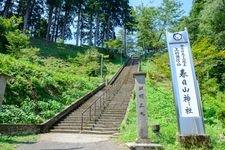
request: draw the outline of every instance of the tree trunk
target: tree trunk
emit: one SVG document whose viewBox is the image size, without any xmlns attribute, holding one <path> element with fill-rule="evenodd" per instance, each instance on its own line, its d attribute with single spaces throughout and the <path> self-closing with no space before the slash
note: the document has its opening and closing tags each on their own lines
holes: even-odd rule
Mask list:
<svg viewBox="0 0 225 150">
<path fill-rule="evenodd" d="M 102 31 L 101 36 L 101 47 L 105 46 L 104 45 L 104 44 L 106 33 L 105 27 L 106 27 L 105 23 L 103 22 L 102 29 L 101 33 Z"/>
<path fill-rule="evenodd" d="M 107 24 L 106 37 L 106 41 L 109 41 L 110 31 L 110 17 L 108 17 L 107 20 Z"/>
<path fill-rule="evenodd" d="M 53 30 L 52 34 L 51 39 L 52 43 L 56 37 L 57 39 L 56 34 L 57 23 L 58 17 L 58 8 L 55 8 L 55 10 L 54 15 L 55 13 L 54 18 Z"/>
<path fill-rule="evenodd" d="M 60 15 L 62 7 L 60 5 L 57 18 L 57 22 L 56 31 L 55 42 L 56 42 L 58 37 L 59 27 Z M 64 39 L 63 42 L 64 44 Z"/>
<path fill-rule="evenodd" d="M 89 46 L 93 45 L 92 40 L 93 36 L 92 38 L 92 30 L 93 26 L 92 19 L 92 15 L 90 15 L 89 22 L 89 35 L 88 40 L 89 38 L 88 43 Z"/>
<path fill-rule="evenodd" d="M 26 11 L 24 16 L 23 31 L 25 31 L 27 29 L 28 25 L 28 21 L 30 17 L 30 15 L 32 11 L 32 8 L 34 7 L 32 7 L 35 2 L 35 0 L 28 0 L 27 5 Z"/>
<path fill-rule="evenodd" d="M 66 26 L 68 15 L 69 14 L 67 10 L 66 9 L 64 18 L 63 22 L 62 31 L 61 38 L 64 42 L 65 38 L 65 34 Z"/>
<path fill-rule="evenodd" d="M 80 38 L 80 46 L 84 45 L 83 44 L 83 33 L 82 35 L 83 31 L 83 20 L 81 19 L 83 19 L 81 15 L 80 22 L 80 26 L 81 24 L 80 29 L 80 34 L 79 32 L 80 36 L 79 40 Z"/>
<path fill-rule="evenodd" d="M 99 21 L 99 14 L 97 14 L 96 21 L 96 27 L 95 34 L 94 45 L 96 48 L 98 44 L 99 32 L 99 24 L 100 26 Z"/>
<path fill-rule="evenodd" d="M 113 21 L 112 28 L 112 39 L 115 40 L 116 39 L 115 32 L 115 25 Z"/>
<path fill-rule="evenodd" d="M 50 39 L 50 33 L 52 22 L 53 10 L 53 6 L 49 6 L 49 10 L 48 21 L 48 25 L 47 29 L 46 40 L 49 41 Z"/>
<path fill-rule="evenodd" d="M 123 29 L 123 33 L 124 31 L 123 36 L 124 36 L 123 39 L 124 37 L 123 43 L 124 41 L 124 52 L 126 56 L 127 52 L 127 37 L 126 28 L 124 24 Z"/>
<path fill-rule="evenodd" d="M 80 27 L 81 13 L 81 5 L 80 3 L 78 13 L 77 26 L 76 39 L 76 44 L 78 47 L 79 43 L 80 31 Z"/>
<path fill-rule="evenodd" d="M 7 18 L 8 16 L 9 10 L 13 3 L 12 0 L 8 0 L 5 2 L 5 6 L 3 12 L 3 18 Z"/>
</svg>

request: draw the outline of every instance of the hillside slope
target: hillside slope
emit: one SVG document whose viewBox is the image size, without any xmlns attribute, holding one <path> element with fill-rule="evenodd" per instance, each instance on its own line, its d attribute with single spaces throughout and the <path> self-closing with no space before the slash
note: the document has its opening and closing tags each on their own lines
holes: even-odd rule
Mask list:
<svg viewBox="0 0 225 150">
<path fill-rule="evenodd" d="M 102 56 L 104 57 L 103 76 L 104 78 L 109 79 L 118 69 L 121 66 L 115 58 L 113 53 L 109 53 L 106 49 L 97 49 L 89 47 L 77 47 L 72 45 L 68 45 L 52 43 L 46 43 L 40 40 L 32 41 L 32 46 L 40 48 L 41 49 L 34 48 L 30 48 L 23 50 L 26 51 L 23 55 L 17 56 L 4 54 L 0 54 L 0 72 L 10 76 L 6 88 L 5 99 L 3 103 L 3 109 L 0 115 L 0 123 L 14 123 L 12 124 L 24 123 L 35 124 L 40 123 L 51 117 L 78 98 L 82 96 L 93 89 L 103 81 L 100 74 L 100 62 Z"/>
<path fill-rule="evenodd" d="M 149 57 L 143 62 L 141 67 L 143 71 L 147 73 L 146 83 L 147 93 L 147 102 L 149 133 L 151 141 L 162 144 L 165 149 L 171 150 L 178 149 L 182 149 L 175 139 L 178 134 L 177 121 L 174 102 L 173 98 L 172 85 L 170 78 L 169 62 L 167 53 L 160 53 Z M 206 133 L 210 135 L 214 149 L 219 150 L 225 149 L 225 141 L 220 137 L 223 137 L 225 133 L 223 119 L 218 115 L 223 107 L 223 98 L 217 99 L 217 103 L 213 102 L 216 97 L 211 96 L 210 100 L 208 97 L 210 96 L 203 93 L 207 90 L 213 90 L 211 89 L 206 89 L 202 88 L 202 96 L 204 111 L 204 118 L 206 130 Z M 136 111 L 135 94 L 133 94 L 133 97 L 130 103 L 128 112 L 126 118 L 120 128 L 121 135 L 120 138 L 123 142 L 135 141 L 137 137 L 136 116 Z M 160 124 L 160 137 L 155 137 L 150 127 L 155 124 Z M 214 94 L 220 95 L 223 91 L 218 91 Z M 201 68 L 197 67 L 196 71 L 199 73 Z M 210 87 L 220 86 L 215 83 Z M 224 97 L 223 93 L 220 97 Z M 221 105 L 219 102 L 221 99 Z M 200 61 L 200 59 L 197 60 Z M 203 87 L 203 85 L 200 86 Z"/>
</svg>

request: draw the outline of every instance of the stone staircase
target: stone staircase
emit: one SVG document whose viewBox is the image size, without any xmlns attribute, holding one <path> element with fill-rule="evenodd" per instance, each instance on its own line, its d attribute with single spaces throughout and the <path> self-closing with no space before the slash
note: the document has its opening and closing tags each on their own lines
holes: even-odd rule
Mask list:
<svg viewBox="0 0 225 150">
<path fill-rule="evenodd" d="M 98 134 L 113 134 L 118 132 L 118 128 L 123 120 L 126 113 L 127 108 L 131 95 L 134 84 L 133 73 L 137 71 L 138 65 L 132 61 L 131 61 L 123 70 L 120 74 L 116 80 L 113 85 L 110 85 L 105 87 L 77 109 L 73 111 L 67 116 L 63 119 L 50 130 L 51 132 L 72 133 L 77 133 Z M 90 120 L 90 115 L 93 111 L 89 113 L 89 109 L 83 116 L 83 124 L 81 122 L 82 114 L 91 105 L 108 89 L 114 86 L 115 90 L 110 93 L 110 99 L 107 99 L 108 102 L 105 104 L 103 109 L 96 106 L 95 114 L 99 115 L 94 115 Z M 81 129 L 81 124 L 82 124 L 82 128 Z"/>
</svg>

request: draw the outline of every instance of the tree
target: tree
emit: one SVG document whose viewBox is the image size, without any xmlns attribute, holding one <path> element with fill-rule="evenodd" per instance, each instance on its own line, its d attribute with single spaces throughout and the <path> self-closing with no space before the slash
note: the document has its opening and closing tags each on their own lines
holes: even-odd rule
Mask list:
<svg viewBox="0 0 225 150">
<path fill-rule="evenodd" d="M 6 0 L 3 12 L 3 17 L 6 18 L 8 17 L 9 11 L 13 4 L 13 0 Z"/>
<path fill-rule="evenodd" d="M 156 9 L 152 7 L 148 7 L 140 6 L 135 9 L 135 14 L 134 14 L 137 24 L 136 22 L 135 29 L 136 29 L 138 33 L 137 34 L 138 46 L 142 47 L 144 49 L 153 49 L 155 50 L 159 49 L 160 45 L 159 47 L 160 44 L 158 39 L 160 39 L 157 33 L 157 29 L 155 27 L 155 21 L 157 16 Z"/>
<path fill-rule="evenodd" d="M 219 49 L 224 50 L 225 48 L 224 37 L 225 39 L 225 1 L 223 0 L 216 0 L 214 1 L 208 1 L 205 3 L 205 7 L 203 9 L 200 14 L 199 32 L 199 37 L 209 37 L 213 42 L 213 43 L 219 47 Z"/>
<path fill-rule="evenodd" d="M 19 52 L 22 48 L 24 48 L 28 45 L 29 41 L 29 37 L 26 35 L 21 32 L 23 31 L 18 30 L 18 27 L 22 20 L 21 18 L 17 18 L 14 16 L 8 19 L 0 17 L 0 40 L 1 38 L 0 45 L 0 52 L 3 53 L 11 53 L 15 54 Z"/>
<path fill-rule="evenodd" d="M 78 47 L 79 43 L 79 39 L 81 35 L 81 31 L 80 33 L 81 29 L 80 31 L 81 25 L 81 20 L 82 12 L 83 0 L 77 0 L 76 6 L 77 10 L 76 15 L 77 13 L 77 18 L 76 33 L 76 44 Z"/>
<path fill-rule="evenodd" d="M 59 6 L 60 8 L 60 6 L 62 2 L 61 0 L 47 0 L 48 10 L 49 8 L 48 17 L 48 24 L 46 36 L 46 40 L 48 41 L 52 40 L 50 38 L 50 33 L 52 25 L 53 15 L 54 11 L 53 13 L 54 9 L 56 10 Z"/>
<path fill-rule="evenodd" d="M 30 14 L 32 14 L 33 5 L 35 4 L 35 0 L 27 0 L 26 11 L 24 17 L 23 30 L 25 31 L 27 29 L 28 25 L 28 19 L 30 18 Z"/>
<path fill-rule="evenodd" d="M 192 11 L 191 9 L 190 16 L 186 17 L 182 17 L 180 20 L 180 23 L 176 25 L 177 26 L 173 29 L 177 31 L 179 30 L 183 30 L 186 26 L 187 27 L 189 34 L 189 38 L 191 43 L 193 43 L 198 39 L 199 33 L 199 28 L 201 13 L 205 6 L 205 4 L 207 0 L 195 0 L 193 4 Z"/>
<path fill-rule="evenodd" d="M 72 16 L 74 16 L 75 6 L 76 1 L 74 0 L 65 0 L 64 7 L 63 5 L 63 9 L 65 16 L 64 14 L 63 19 L 62 23 L 63 22 L 62 26 L 61 35 L 61 39 L 65 40 L 66 38 L 66 33 L 68 24 L 69 25 L 71 25 L 72 19 L 73 21 Z"/>
</svg>

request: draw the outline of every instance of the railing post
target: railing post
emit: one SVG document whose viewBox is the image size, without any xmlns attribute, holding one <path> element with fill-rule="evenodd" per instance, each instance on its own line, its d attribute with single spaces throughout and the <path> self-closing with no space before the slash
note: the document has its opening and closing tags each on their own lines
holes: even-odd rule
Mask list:
<svg viewBox="0 0 225 150">
<path fill-rule="evenodd" d="M 90 116 L 90 122 L 91 120 L 91 106 L 90 108 L 89 114 Z"/>
<path fill-rule="evenodd" d="M 96 117 L 96 101 L 95 104 L 94 114 Z"/>
<path fill-rule="evenodd" d="M 82 112 L 81 124 L 81 132 L 83 129 L 83 114 Z"/>
<path fill-rule="evenodd" d="M 101 96 L 100 98 L 100 114 L 101 112 Z"/>
</svg>

